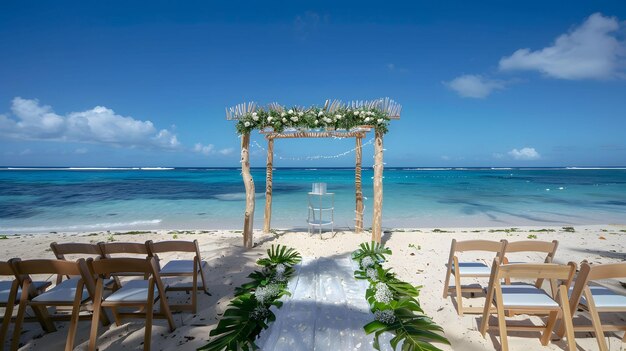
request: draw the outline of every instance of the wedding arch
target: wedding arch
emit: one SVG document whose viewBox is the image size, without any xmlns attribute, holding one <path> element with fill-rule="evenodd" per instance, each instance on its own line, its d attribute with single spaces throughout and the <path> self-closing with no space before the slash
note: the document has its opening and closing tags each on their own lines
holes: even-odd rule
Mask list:
<svg viewBox="0 0 626 351">
<path fill-rule="evenodd" d="M 326 100 L 324 107 L 312 106 L 307 108 L 299 106 L 289 108 L 274 102 L 264 107 L 252 102 L 239 104 L 226 110 L 227 120 L 237 121 L 236 128 L 241 138 L 241 157 L 242 175 L 246 192 L 243 235 L 244 247 L 249 248 L 253 247 L 253 222 L 255 207 L 255 196 L 254 181 L 250 171 L 249 155 L 250 133 L 258 129 L 267 141 L 266 186 L 266 195 L 263 232 L 269 233 L 271 229 L 273 149 L 275 139 L 296 138 L 356 138 L 355 183 L 356 211 L 355 232 L 360 234 L 363 230 L 363 197 L 361 179 L 362 141 L 368 132 L 374 130 L 374 176 L 373 187 L 374 199 L 372 223 L 372 240 L 380 243 L 382 234 L 383 168 L 383 136 L 387 133 L 390 120 L 400 118 L 401 105 L 388 98 L 344 103 L 338 100 Z"/>
</svg>

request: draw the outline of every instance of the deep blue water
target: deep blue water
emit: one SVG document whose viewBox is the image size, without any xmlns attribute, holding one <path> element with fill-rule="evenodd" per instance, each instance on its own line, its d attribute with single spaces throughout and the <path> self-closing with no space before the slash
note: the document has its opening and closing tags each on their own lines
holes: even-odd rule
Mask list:
<svg viewBox="0 0 626 351">
<path fill-rule="evenodd" d="M 239 169 L 207 169 L 197 168 L 152 170 L 130 169 L 86 170 L 52 169 L 0 169 L 0 233 L 25 232 L 73 231 L 174 228 L 189 229 L 241 228 L 244 206 L 244 189 Z M 445 169 L 385 168 L 383 226 L 388 227 L 425 227 L 600 224 L 626 223 L 626 169 Z M 336 193 L 335 216 L 338 227 L 352 227 L 354 222 L 354 169 L 321 169 L 275 169 L 274 174 L 273 223 L 277 227 L 304 227 L 307 213 L 307 194 L 313 182 L 326 182 L 330 191 Z M 253 169 L 257 195 L 255 227 L 261 228 L 264 203 L 265 169 Z M 366 168 L 363 173 L 365 204 L 365 223 L 369 226 L 372 208 L 372 170 Z"/>
</svg>

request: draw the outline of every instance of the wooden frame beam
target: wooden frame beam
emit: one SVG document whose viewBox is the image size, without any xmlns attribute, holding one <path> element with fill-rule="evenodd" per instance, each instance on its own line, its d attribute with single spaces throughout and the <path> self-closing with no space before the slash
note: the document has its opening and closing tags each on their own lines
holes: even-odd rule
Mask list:
<svg viewBox="0 0 626 351">
<path fill-rule="evenodd" d="M 273 152 L 274 138 L 268 138 L 267 158 L 266 167 L 266 191 L 265 202 L 264 225 L 263 229 L 264 233 L 269 233 L 271 228 L 272 194 L 272 187 L 273 165 Z"/>
</svg>

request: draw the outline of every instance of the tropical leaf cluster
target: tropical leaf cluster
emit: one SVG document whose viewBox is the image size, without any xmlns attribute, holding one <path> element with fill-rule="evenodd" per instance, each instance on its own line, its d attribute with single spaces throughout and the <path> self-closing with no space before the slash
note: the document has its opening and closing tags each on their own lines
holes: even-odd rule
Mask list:
<svg viewBox="0 0 626 351">
<path fill-rule="evenodd" d="M 282 307 L 281 296 L 290 295 L 287 289 L 287 282 L 295 273 L 293 266 L 301 261 L 301 255 L 294 249 L 279 245 L 273 246 L 267 250 L 267 257 L 256 261 L 262 268 L 251 273 L 248 277 L 250 281 L 235 289 L 235 298 L 231 301 L 215 329 L 210 332 L 212 340 L 197 350 L 216 351 L 243 351 L 259 349 L 255 342 L 258 335 L 276 318 L 270 307 L 274 306 L 278 308 Z M 273 292 L 269 295 L 267 291 Z"/>
<path fill-rule="evenodd" d="M 353 109 L 346 107 L 341 107 L 331 112 L 319 107 L 314 106 L 309 108 L 295 107 L 289 108 L 283 107 L 271 109 L 259 108 L 240 117 L 236 126 L 238 134 L 246 134 L 256 129 L 262 130 L 270 127 L 274 132 L 283 132 L 286 128 L 307 129 L 305 130 L 318 129 L 323 130 L 330 129 L 335 130 L 339 129 L 348 130 L 363 126 L 370 126 L 383 133 L 387 132 L 390 119 L 387 113 L 377 108 L 361 108 Z"/>
<path fill-rule="evenodd" d="M 443 329 L 424 313 L 418 300 L 420 287 L 416 287 L 397 278 L 390 268 L 386 269 L 381 265 L 386 261 L 386 256 L 391 254 L 391 250 L 378 243 L 373 242 L 361 244 L 359 249 L 353 253 L 353 259 L 359 263 L 359 268 L 355 272 L 355 278 L 368 280 L 369 286 L 365 296 L 376 319 L 365 325 L 364 329 L 367 334 L 374 334 L 374 349 L 380 350 L 379 336 L 387 331 L 395 336 L 389 341 L 394 350 L 411 351 L 420 350 L 436 351 L 440 349 L 432 343 L 450 344 L 443 334 Z"/>
</svg>

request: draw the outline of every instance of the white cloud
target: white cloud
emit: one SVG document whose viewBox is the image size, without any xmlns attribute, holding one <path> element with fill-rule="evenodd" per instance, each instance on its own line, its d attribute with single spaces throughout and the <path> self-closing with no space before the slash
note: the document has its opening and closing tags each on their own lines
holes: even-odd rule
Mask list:
<svg viewBox="0 0 626 351">
<path fill-rule="evenodd" d="M 180 145 L 176 136 L 168 129 L 157 130 L 151 121 L 144 121 L 118 115 L 112 110 L 98 105 L 92 109 L 79 112 L 73 112 L 63 116 L 55 113 L 50 106 L 40 104 L 38 100 L 17 97 L 13 99 L 11 109 L 16 118 L 0 115 L 0 134 L 17 139 L 34 140 L 44 140 L 78 142 L 106 144 L 131 147 L 142 147 L 166 149 L 177 149 Z"/>
<path fill-rule="evenodd" d="M 462 75 L 449 82 L 443 82 L 446 86 L 455 91 L 462 97 L 477 98 L 484 98 L 491 94 L 494 90 L 505 89 L 505 84 L 503 81 L 490 79 L 484 77 L 480 75 Z"/>
<path fill-rule="evenodd" d="M 219 154 L 220 155 L 227 156 L 233 154 L 234 150 L 234 148 L 232 148 L 216 149 L 214 145 L 212 144 L 204 145 L 200 143 L 196 143 L 194 146 L 193 151 L 202 154 L 206 156 Z"/>
<path fill-rule="evenodd" d="M 606 17 L 599 13 L 594 13 L 583 24 L 567 33 L 559 36 L 555 41 L 553 45 L 533 52 L 528 48 L 516 50 L 511 56 L 502 58 L 499 63 L 500 70 L 529 70 L 541 72 L 547 76 L 555 78 L 575 80 L 586 79 L 606 79 L 624 76 L 623 69 L 626 59 L 626 42 L 618 37 L 618 33 L 626 27 L 614 17 Z"/>
<path fill-rule="evenodd" d="M 508 154 L 512 157 L 517 160 L 536 160 L 541 158 L 541 155 L 534 149 L 536 148 L 529 147 L 525 147 L 518 150 L 519 149 L 514 149 L 508 152 Z"/>
</svg>

